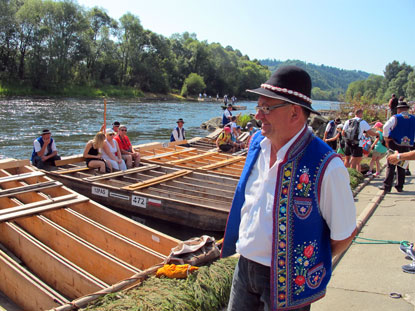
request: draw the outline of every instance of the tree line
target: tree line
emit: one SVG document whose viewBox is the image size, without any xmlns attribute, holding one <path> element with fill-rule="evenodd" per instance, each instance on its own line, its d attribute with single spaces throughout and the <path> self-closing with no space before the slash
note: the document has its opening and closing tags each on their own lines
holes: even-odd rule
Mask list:
<svg viewBox="0 0 415 311">
<path fill-rule="evenodd" d="M 275 59 L 263 59 L 265 60 L 260 60 L 261 64 L 268 66 L 271 71 L 275 71 L 279 66 L 286 65 L 294 65 L 302 68 L 308 72 L 312 80 L 313 89 L 312 90 L 312 98 L 322 100 L 339 100 L 346 91 L 350 83 L 357 80 L 362 80 L 369 77 L 369 73 L 355 70 L 346 70 L 323 65 L 317 65 L 297 60 L 280 61 Z"/>
<path fill-rule="evenodd" d="M 228 94 L 237 96 L 245 93 L 245 89 L 256 87 L 270 76 L 268 68 L 229 46 L 224 47 L 217 43 L 197 40 L 196 35 L 186 32 L 182 34 L 175 34 L 168 38 L 143 28 L 138 17 L 128 12 L 118 20 L 114 20 L 103 10 L 96 7 L 89 9 L 82 7 L 72 0 L 55 1 L 51 0 L 0 0 L 0 83 L 5 84 L 17 84 L 54 93 L 67 86 L 85 86 L 94 87 L 111 86 L 136 88 L 145 92 L 162 93 L 181 93 L 186 96 L 203 91 L 212 96 Z"/>
<path fill-rule="evenodd" d="M 392 94 L 396 94 L 397 97 L 403 96 L 406 101 L 415 101 L 415 71 L 413 67 L 404 63 L 401 64 L 396 60 L 386 65 L 383 76 L 377 75 L 371 75 L 366 79 L 357 81 L 350 83 L 345 95 L 345 101 L 350 102 L 359 102 L 363 104 L 382 104 L 388 102 Z"/>
</svg>

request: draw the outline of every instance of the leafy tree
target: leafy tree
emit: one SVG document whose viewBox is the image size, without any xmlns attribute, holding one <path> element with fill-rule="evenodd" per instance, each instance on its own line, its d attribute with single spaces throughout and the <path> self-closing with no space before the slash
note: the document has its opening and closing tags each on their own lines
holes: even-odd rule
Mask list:
<svg viewBox="0 0 415 311">
<path fill-rule="evenodd" d="M 206 85 L 203 78 L 196 73 L 191 73 L 185 80 L 182 88 L 181 95 L 183 96 L 192 95 L 196 95 L 200 93 L 205 89 Z"/>
</svg>

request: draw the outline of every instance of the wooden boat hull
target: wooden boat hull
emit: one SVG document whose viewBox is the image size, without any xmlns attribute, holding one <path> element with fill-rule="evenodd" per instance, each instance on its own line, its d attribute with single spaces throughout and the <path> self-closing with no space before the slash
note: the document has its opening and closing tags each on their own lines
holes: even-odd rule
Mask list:
<svg viewBox="0 0 415 311">
<path fill-rule="evenodd" d="M 118 282 L 164 261 L 170 252 L 171 248 L 176 246 L 179 241 L 164 234 L 135 222 L 112 211 L 65 187 L 60 183 L 49 178 L 29 165 L 29 161 L 0 161 L 0 280 L 0 291 L 21 308 L 25 310 L 42 310 L 54 308 L 67 303 L 76 298 L 102 290 Z"/>
<path fill-rule="evenodd" d="M 232 105 L 232 110 L 246 110 L 247 108 L 247 106 Z M 224 111 L 227 107 L 228 106 L 223 105 L 221 106 Z"/>
<path fill-rule="evenodd" d="M 125 171 L 95 176 L 95 170 L 91 169 L 83 170 L 72 169 L 48 172 L 49 176 L 82 194 L 104 205 L 141 215 L 158 219 L 194 228 L 211 231 L 224 231 L 235 188 L 238 179 L 210 174 L 195 172 L 191 170 L 163 166 L 156 164 L 143 164 L 142 166 Z"/>
</svg>

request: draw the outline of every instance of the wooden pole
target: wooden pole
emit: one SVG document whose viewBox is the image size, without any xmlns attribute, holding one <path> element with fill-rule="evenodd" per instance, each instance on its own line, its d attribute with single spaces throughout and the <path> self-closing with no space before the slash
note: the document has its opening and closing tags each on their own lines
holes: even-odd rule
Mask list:
<svg viewBox="0 0 415 311">
<path fill-rule="evenodd" d="M 107 101 L 105 97 L 104 99 L 104 119 L 103 128 L 104 126 L 103 131 L 105 135 L 106 129 L 106 115 L 107 105 Z"/>
</svg>

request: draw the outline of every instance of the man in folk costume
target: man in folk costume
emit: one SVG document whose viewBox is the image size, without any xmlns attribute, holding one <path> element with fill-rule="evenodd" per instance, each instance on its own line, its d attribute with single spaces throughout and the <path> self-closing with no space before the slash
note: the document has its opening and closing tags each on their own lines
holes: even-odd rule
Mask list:
<svg viewBox="0 0 415 311">
<path fill-rule="evenodd" d="M 310 113 L 320 114 L 311 107 L 311 80 L 306 71 L 294 66 L 285 66 L 280 68 L 259 88 L 247 91 L 260 95 L 255 118 L 262 121 L 262 129 L 253 135 L 243 171 L 235 193 L 227 224 L 222 252 L 222 258 L 238 252 L 240 256 L 234 275 L 228 310 L 309 310 L 311 303 L 323 297 L 331 275 L 331 262 L 333 257 L 346 249 L 354 237 L 356 230 L 356 214 L 353 197 L 349 184 L 349 175 L 341 160 L 331 148 L 309 130 L 307 126 L 307 119 Z"/>
<path fill-rule="evenodd" d="M 397 107 L 397 114 L 392 116 L 383 126 L 383 134 L 386 144 L 389 149 L 397 151 L 400 153 L 408 152 L 414 146 L 415 132 L 415 116 L 408 113 L 409 107 L 406 102 L 401 102 Z M 387 167 L 386 176 L 380 189 L 390 193 L 395 175 L 395 168 L 397 171 L 397 177 L 395 187 L 398 192 L 402 192 L 405 181 L 405 169 L 400 166 L 397 166 L 388 161 Z"/>
<path fill-rule="evenodd" d="M 176 122 L 178 126 L 173 130 L 171 135 L 170 140 L 171 142 L 176 141 L 182 141 L 186 139 L 185 136 L 185 131 L 183 126 L 184 124 L 184 122 L 182 118 L 179 118 Z"/>
</svg>

